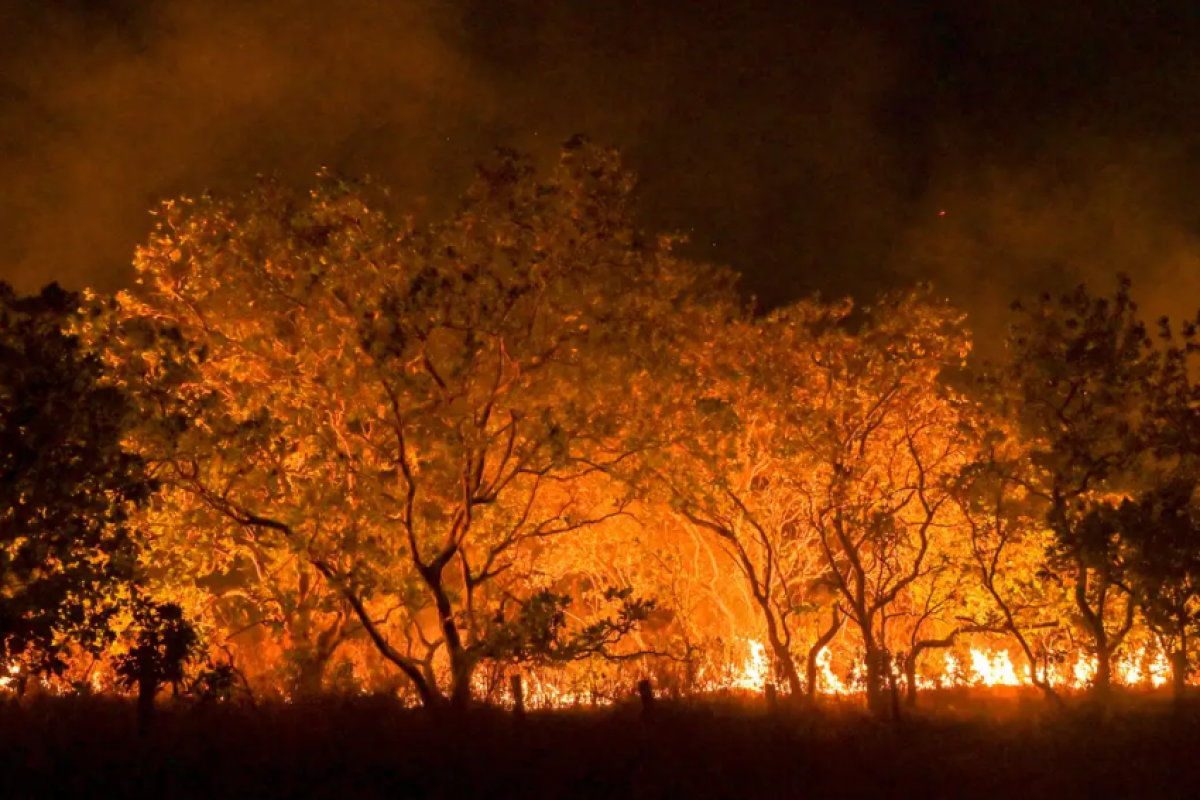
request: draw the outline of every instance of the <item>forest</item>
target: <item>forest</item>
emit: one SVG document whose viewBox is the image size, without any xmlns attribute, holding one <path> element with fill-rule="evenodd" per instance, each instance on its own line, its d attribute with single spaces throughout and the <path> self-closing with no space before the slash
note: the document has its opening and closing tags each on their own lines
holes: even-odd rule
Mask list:
<svg viewBox="0 0 1200 800">
<path fill-rule="evenodd" d="M 739 293 L 735 271 L 679 256 L 680 237 L 638 229 L 636 181 L 616 152 L 575 139 L 548 172 L 507 151 L 483 166 L 452 214 L 430 221 L 402 215 L 386 186 L 321 173 L 309 191 L 263 177 L 245 194 L 175 199 L 157 209 L 155 233 L 136 251 L 137 284 L 111 296 L 50 286 L 33 296 L 0 287 L 0 696 L 136 699 L 144 725 L 160 704 L 300 703 L 338 696 L 455 714 L 471 707 L 584 709 L 626 703 L 641 682 L 655 700 L 749 696 L 800 709 L 838 702 L 895 721 L 942 691 L 1010 685 L 1049 710 L 1079 701 L 1105 708 L 1135 689 L 1186 697 L 1200 654 L 1200 392 L 1195 320 L 1143 320 L 1129 281 L 1052 296 L 1014 298 L 1007 340 L 975 356 L 969 321 L 929 285 L 861 301 L 817 297 L 766 310 Z"/>
</svg>

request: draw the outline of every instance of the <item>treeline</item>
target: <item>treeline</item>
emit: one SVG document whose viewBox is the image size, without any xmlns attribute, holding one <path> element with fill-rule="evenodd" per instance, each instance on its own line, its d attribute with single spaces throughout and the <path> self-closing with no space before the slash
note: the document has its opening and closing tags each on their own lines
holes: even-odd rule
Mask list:
<svg viewBox="0 0 1200 800">
<path fill-rule="evenodd" d="M 452 217 L 424 225 L 393 215 L 383 188 L 323 176 L 303 194 L 266 179 L 241 197 L 184 199 L 163 205 L 154 234 L 136 253 L 137 285 L 113 298 L 48 289 L 33 298 L 0 293 L 0 659 L 11 675 L 105 673 L 150 701 L 167 682 L 225 694 L 237 682 L 295 697 L 342 687 L 400 692 L 435 708 L 495 698 L 512 670 L 554 668 L 562 681 L 615 666 L 687 691 L 712 680 L 739 637 L 765 643 L 772 678 L 794 697 L 814 696 L 830 666 L 860 682 L 870 708 L 882 714 L 898 685 L 915 701 L 919 673 L 965 638 L 981 637 L 1008 649 L 1050 701 L 1059 702 L 1055 674 L 1081 651 L 1094 660 L 1091 691 L 1105 699 L 1118 653 L 1135 642 L 1168 654 L 1178 693 L 1194 668 L 1200 605 L 1200 396 L 1193 380 L 1194 324 L 1145 326 L 1124 282 L 1111 297 L 1078 292 L 1014 307 L 1008 344 L 998 363 L 969 363 L 970 337 L 962 315 L 926 287 L 884 296 L 864 307 L 813 298 L 762 315 L 738 297 L 732 273 L 679 257 L 672 236 L 648 237 L 633 225 L 634 181 L 613 152 L 573 141 L 548 177 L 511 153 L 483 170 Z"/>
</svg>

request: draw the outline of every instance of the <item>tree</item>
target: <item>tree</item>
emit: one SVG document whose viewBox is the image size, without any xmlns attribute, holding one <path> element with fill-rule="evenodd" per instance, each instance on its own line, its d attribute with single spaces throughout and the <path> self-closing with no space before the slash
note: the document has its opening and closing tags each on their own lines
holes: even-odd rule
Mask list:
<svg viewBox="0 0 1200 800">
<path fill-rule="evenodd" d="M 1124 576 L 1133 597 L 1137 599 L 1146 623 L 1169 655 L 1171 665 L 1173 691 L 1177 699 L 1183 696 L 1190 667 L 1189 649 L 1200 632 L 1200 510 L 1197 506 L 1197 481 L 1180 476 L 1145 493 L 1135 500 L 1126 500 L 1115 512 L 1115 524 L 1122 533 Z"/>
<path fill-rule="evenodd" d="M 1052 541 L 1044 519 L 1044 508 L 1023 484 L 1025 449 L 1018 433 L 1005 424 L 1009 421 L 989 414 L 980 406 L 967 419 L 978 447 L 954 483 L 953 497 L 963 519 L 969 545 L 974 585 L 982 591 L 966 612 L 972 627 L 1006 634 L 1017 643 L 1028 664 L 1028 679 L 1050 701 L 1061 708 L 1063 701 L 1051 681 L 1051 667 L 1055 655 L 1043 634 L 1057 628 L 1068 604 L 1062 584 L 1049 578 L 1045 565 Z M 995 389 L 987 380 L 981 384 L 987 393 Z"/>
<path fill-rule="evenodd" d="M 888 663 L 892 628 L 909 618 L 911 666 L 938 640 L 921 635 L 956 596 L 943 590 L 952 548 L 944 532 L 953 522 L 946 486 L 963 458 L 965 443 L 958 428 L 957 395 L 939 381 L 944 369 L 960 365 L 967 350 L 957 314 L 918 295 L 889 299 L 866 311 L 863 326 L 851 331 L 851 306 L 803 302 L 758 321 L 740 321 L 707 331 L 718 339 L 698 349 L 697 372 L 703 378 L 691 413 L 660 470 L 676 509 L 692 524 L 712 534 L 728 553 L 759 609 L 776 665 L 794 694 L 801 693 L 797 635 L 812 612 L 831 605 L 831 622 L 812 638 L 805 661 L 809 691 L 815 691 L 818 656 L 847 619 L 858 629 L 866 656 L 868 700 L 873 710 L 881 713 L 884 684 L 895 678 Z M 923 610 L 914 611 L 918 589 L 925 589 Z"/>
<path fill-rule="evenodd" d="M 170 682 L 177 687 L 184 680 L 186 666 L 197 656 L 199 640 L 195 630 L 185 617 L 181 607 L 173 603 L 160 603 L 139 595 L 132 602 L 132 624 L 126 633 L 133 638 L 128 650 L 116 659 L 115 672 L 126 688 L 136 688 L 138 692 L 138 716 L 139 728 L 144 734 L 152 722 L 155 700 L 161 687 Z"/>
<path fill-rule="evenodd" d="M 786 447 L 791 438 L 781 430 L 787 407 L 803 401 L 812 373 L 810 359 L 814 328 L 827 321 L 827 309 L 816 303 L 799 306 L 761 322 L 735 317 L 723 320 L 718 317 L 700 331 L 703 341 L 683 340 L 681 359 L 694 370 L 694 378 L 671 388 L 683 397 L 674 411 L 674 437 L 653 459 L 657 478 L 666 489 L 666 502 L 695 529 L 710 536 L 723 551 L 750 596 L 766 636 L 775 667 L 793 697 L 804 697 L 805 689 L 797 661 L 798 627 L 806 614 L 819 608 L 812 601 L 827 568 L 803 513 L 802 497 L 791 480 L 792 455 Z M 816 683 L 809 674 L 809 688 Z"/>
<path fill-rule="evenodd" d="M 958 312 L 917 292 L 885 299 L 864 311 L 858 331 L 850 331 L 848 316 L 824 328 L 807 357 L 814 369 L 804 397 L 781 409 L 777 424 L 796 455 L 789 478 L 803 498 L 804 523 L 814 532 L 843 612 L 859 633 L 864 652 L 867 704 L 877 715 L 886 712 L 884 686 L 895 681 L 891 659 L 897 643 L 891 629 L 900 618 L 911 618 L 914 603 L 904 598 L 921 583 L 940 580 L 953 553 L 949 535 L 957 523 L 949 483 L 964 462 L 969 445 L 960 423 L 961 397 L 944 380 L 944 372 L 961 367 L 969 348 Z M 927 586 L 929 598 L 937 593 Z"/>
<path fill-rule="evenodd" d="M 1173 691 L 1177 699 L 1183 697 L 1191 664 L 1189 650 L 1200 627 L 1200 509 L 1197 494 L 1200 484 L 1200 453 L 1195 442 L 1200 441 L 1200 389 L 1194 382 L 1197 323 L 1186 323 L 1176 337 L 1169 319 L 1163 318 L 1159 325 L 1158 347 L 1154 350 L 1146 407 L 1140 419 L 1149 453 L 1140 465 L 1139 488 L 1110 515 L 1118 531 L 1122 577 L 1141 610 L 1145 625 L 1153 632 L 1171 663 Z"/>
<path fill-rule="evenodd" d="M 643 445 L 648 429 L 641 405 L 652 402 L 650 371 L 661 357 L 656 324 L 704 289 L 695 272 L 671 256 L 668 242 L 643 241 L 630 225 L 632 179 L 612 154 L 577 141 L 568 146 L 552 179 L 540 183 L 526 162 L 511 155 L 481 175 L 452 220 L 422 228 L 396 223 L 369 204 L 370 188 L 325 179 L 309 197 L 299 197 L 270 181 L 235 202 L 207 199 L 166 205 L 160 228 L 136 258 L 142 287 L 122 298 L 122 321 L 110 350 L 157 425 L 144 431 L 144 448 L 172 489 L 186 494 L 225 521 L 217 540 L 238 547 L 224 569 L 254 575 L 258 559 L 271 567 L 303 562 L 346 604 L 380 653 L 402 671 L 426 706 L 467 704 L 474 670 L 504 628 L 495 614 L 507 597 L 514 612 L 541 588 L 537 560 L 554 540 L 622 516 L 628 503 L 620 493 L 597 493 L 586 487 Z M 159 343 L 147 356 L 138 336 Z"/>
<path fill-rule="evenodd" d="M 62 654 L 67 645 L 78 645 L 96 652 L 110 639 L 108 624 L 135 572 L 137 544 L 128 525 L 130 509 L 148 498 L 152 487 L 139 458 L 123 450 L 121 444 L 131 408 L 119 389 L 105 385 L 101 359 L 85 351 L 71 327 L 88 321 L 77 296 L 52 284 L 33 297 L 18 297 L 10 287 L 0 283 L 0 661 L 22 656 L 41 669 L 56 671 L 63 667 Z"/>
<path fill-rule="evenodd" d="M 1112 658 L 1134 625 L 1136 605 L 1122 574 L 1120 530 L 1115 526 L 1111 511 L 1134 487 L 1134 469 L 1148 453 L 1144 416 L 1156 360 L 1129 291 L 1129 282 L 1123 280 L 1114 298 L 1093 298 L 1083 287 L 1054 301 L 1047 297 L 1031 309 L 1019 307 L 1002 376 L 992 396 L 1002 406 L 1001 415 L 1015 420 L 1026 448 L 1021 458 L 1013 462 L 1011 478 L 1041 505 L 1045 523 L 1052 535 L 1045 565 L 1046 575 L 1068 585 L 1078 626 L 1086 636 L 1097 664 L 1093 687 L 1096 698 L 1106 698 L 1111 685 Z"/>
<path fill-rule="evenodd" d="M 923 575 L 898 596 L 892 625 L 904 634 L 904 648 L 896 656 L 904 675 L 906 706 L 916 706 L 918 694 L 918 670 L 923 654 L 933 650 L 952 647 L 960 634 L 980 631 L 981 627 L 965 623 L 964 614 L 970 602 L 968 597 L 970 584 L 961 551 L 961 539 L 956 530 L 954 535 L 939 543 L 939 552 L 929 559 Z"/>
</svg>

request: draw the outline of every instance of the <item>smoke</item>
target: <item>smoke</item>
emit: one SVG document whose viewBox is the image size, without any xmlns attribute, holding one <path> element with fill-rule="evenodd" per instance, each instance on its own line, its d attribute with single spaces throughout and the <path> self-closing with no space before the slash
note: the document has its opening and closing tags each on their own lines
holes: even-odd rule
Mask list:
<svg viewBox="0 0 1200 800">
<path fill-rule="evenodd" d="M 904 268 L 912 279 L 931 280 L 971 314 L 974 328 L 990 336 L 1003 332 L 1006 303 L 1045 292 L 1063 292 L 1083 282 L 1096 294 L 1113 294 L 1120 274 L 1133 278 L 1135 295 L 1148 321 L 1165 314 L 1177 319 L 1193 318 L 1200 307 L 1200 232 L 1183 185 L 1196 179 L 1197 165 L 1178 142 L 1149 140 L 1115 141 L 1098 136 L 1069 143 L 1053 143 L 1036 157 L 1025 157 L 1020 164 L 995 160 L 947 165 L 924 201 L 924 223 L 913 227 L 907 237 Z"/>
<path fill-rule="evenodd" d="M 1109 291 L 1118 272 L 1129 273 L 1148 313 L 1188 314 L 1200 283 L 1196 262 L 1200 209 L 1191 195 L 1200 175 L 1200 52 L 1189 43 L 1200 28 L 1192 0 L 1098 1 L 1081 10 L 1072 4 L 810 2 L 780 3 L 711 0 L 584 3 L 496 0 L 163 0 L 155 5 L 127 0 L 0 0 L 0 276 L 28 290 L 50 279 L 111 290 L 129 280 L 131 253 L 152 224 L 147 211 L 165 197 L 242 188 L 260 171 L 303 184 L 320 166 L 382 178 L 416 214 L 443 211 L 494 145 L 514 146 L 544 160 L 575 132 L 621 147 L 642 178 L 643 227 L 691 235 L 688 255 L 733 266 L 764 308 L 809 294 L 869 296 L 893 286 L 929 279 L 970 313 L 982 338 L 995 338 L 1015 297 L 1082 281 Z"/>
<path fill-rule="evenodd" d="M 671 4 L 384 0 L 261 0 L 235 3 L 171 0 L 155 5 L 58 3 L 30 5 L 4 26 L 13 45 L 0 40 L 0 158 L 6 185 L 0 200 L 0 276 L 28 289 L 49 279 L 114 289 L 128 280 L 130 255 L 151 224 L 147 211 L 163 198 L 204 190 L 233 191 L 264 170 L 300 183 L 323 165 L 351 174 L 370 172 L 396 188 L 414 208 L 436 210 L 459 193 L 474 163 L 496 145 L 510 145 L 546 159 L 561 142 L 579 131 L 621 148 L 642 177 L 645 228 L 683 231 L 693 238 L 688 254 L 732 265 L 746 274 L 745 287 L 771 305 L 818 289 L 834 295 L 878 285 L 888 243 L 898 232 L 894 208 L 903 152 L 882 139 L 874 119 L 879 102 L 899 81 L 886 38 L 839 11 L 697 0 L 682 11 Z"/>
<path fill-rule="evenodd" d="M 418 197 L 460 180 L 470 170 L 473 138 L 490 113 L 492 95 L 459 48 L 460 21 L 445 4 L 418 1 L 346 0 L 336 3 L 281 0 L 217 3 L 200 0 L 171 0 L 154 4 L 12 3 L 4 18 L 7 41 L 0 37 L 0 175 L 0 277 L 27 289 L 53 278 L 70 285 L 117 286 L 127 281 L 133 248 L 150 227 L 149 211 L 160 199 L 210 188 L 223 192 L 245 184 L 260 170 L 302 179 L 324 165 L 355 173 L 386 172 L 390 182 Z"/>
</svg>

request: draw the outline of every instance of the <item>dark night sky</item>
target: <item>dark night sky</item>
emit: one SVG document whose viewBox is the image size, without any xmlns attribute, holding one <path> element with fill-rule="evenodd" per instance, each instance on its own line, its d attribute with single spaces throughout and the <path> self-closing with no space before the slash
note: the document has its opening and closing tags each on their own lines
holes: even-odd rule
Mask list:
<svg viewBox="0 0 1200 800">
<path fill-rule="evenodd" d="M 1191 312 L 1200 301 L 1200 4 L 1194 0 L 1096 0 L 1092 3 L 966 0 L 737 2 L 726 0 L 156 0 L 0 0 L 0 277 L 28 290 L 50 279 L 111 290 L 129 279 L 131 253 L 151 225 L 147 211 L 158 199 L 204 189 L 235 190 L 263 171 L 303 183 L 322 164 L 350 174 L 370 172 L 396 187 L 414 210 L 435 213 L 462 189 L 474 162 L 499 143 L 546 155 L 575 131 L 619 146 L 642 175 L 645 228 L 686 230 L 695 254 L 739 268 L 747 288 L 769 304 L 813 292 L 863 295 L 918 279 L 932 280 L 989 326 L 1014 295 L 1085 278 L 1108 289 L 1110 276 L 1128 271 L 1151 311 Z"/>
</svg>

